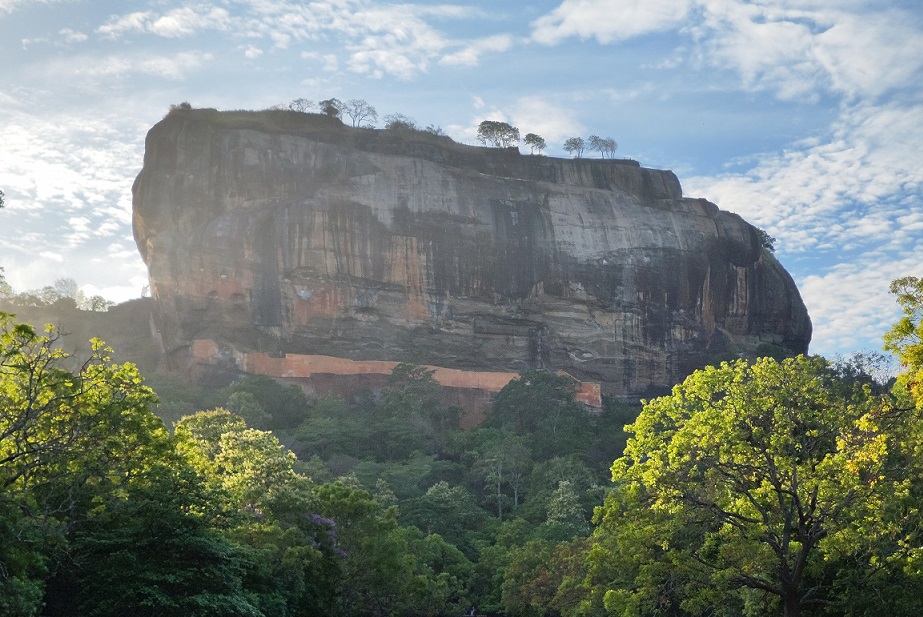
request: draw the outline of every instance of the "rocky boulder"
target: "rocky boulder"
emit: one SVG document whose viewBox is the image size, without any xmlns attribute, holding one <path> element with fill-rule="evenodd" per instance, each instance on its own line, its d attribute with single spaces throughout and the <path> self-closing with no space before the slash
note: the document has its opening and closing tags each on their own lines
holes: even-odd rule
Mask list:
<svg viewBox="0 0 923 617">
<path fill-rule="evenodd" d="M 284 111 L 250 112 L 176 110 L 149 131 L 143 168 L 133 187 L 135 240 L 149 269 L 157 325 L 174 366 L 189 363 L 194 340 L 210 340 L 231 355 L 251 353 L 320 355 L 362 361 L 402 361 L 475 371 L 520 371 L 534 366 L 566 371 L 579 380 L 601 382 L 604 393 L 630 398 L 663 391 L 697 368 L 717 360 L 769 350 L 793 354 L 807 351 L 812 326 L 795 284 L 747 222 L 705 200 L 685 198 L 673 172 L 647 169 L 629 160 L 568 160 L 520 154 L 518 150 L 469 147 L 424 132 L 353 129 L 324 116 Z"/>
</svg>

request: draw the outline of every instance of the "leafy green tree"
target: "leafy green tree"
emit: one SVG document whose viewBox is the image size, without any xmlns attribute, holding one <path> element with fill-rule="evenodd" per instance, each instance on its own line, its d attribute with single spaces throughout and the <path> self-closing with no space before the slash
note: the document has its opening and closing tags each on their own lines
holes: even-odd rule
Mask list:
<svg viewBox="0 0 923 617">
<path fill-rule="evenodd" d="M 491 145 L 498 148 L 506 148 L 514 146 L 518 144 L 520 140 L 520 134 L 519 129 L 505 122 L 488 120 L 480 122 L 477 131 L 477 137 L 480 142 L 486 145 Z"/>
<path fill-rule="evenodd" d="M 503 520 L 505 505 L 509 502 L 514 513 L 518 509 L 525 482 L 532 465 L 529 448 L 525 446 L 525 439 L 521 436 L 501 432 L 499 438 L 486 442 L 476 465 L 481 471 L 487 491 L 488 500 L 494 502 L 497 512 L 497 518 Z"/>
<path fill-rule="evenodd" d="M 487 513 L 477 505 L 475 496 L 462 486 L 450 486 L 445 480 L 433 485 L 420 497 L 402 502 L 400 509 L 400 521 L 404 525 L 417 527 L 427 535 L 435 533 L 460 550 L 468 557 L 474 559 L 477 553 L 476 544 L 480 532 L 489 526 Z"/>
<path fill-rule="evenodd" d="M 913 395 L 918 405 L 923 406 L 923 278 L 908 276 L 891 282 L 890 291 L 896 296 L 903 313 L 902 318 L 884 335 L 885 349 L 895 354 L 905 370 L 898 379 L 900 385 Z"/>
<path fill-rule="evenodd" d="M 248 375 L 237 380 L 230 385 L 228 397 L 232 397 L 237 393 L 247 393 L 251 397 L 245 397 L 248 402 L 254 403 L 260 407 L 271 417 L 266 423 L 266 428 L 279 429 L 287 429 L 296 427 L 305 419 L 310 403 L 303 391 L 297 385 L 284 385 L 269 377 L 258 375 Z"/>
<path fill-rule="evenodd" d="M 401 603 L 400 613 L 431 617 L 463 614 L 471 604 L 470 588 L 473 572 L 473 563 L 457 548 L 437 534 L 424 534 L 417 529 L 412 528 L 402 530 L 409 552 L 413 557 L 414 569 L 407 600 Z"/>
<path fill-rule="evenodd" d="M 386 115 L 384 118 L 386 130 L 407 131 L 418 130 L 415 121 L 411 118 L 405 115 L 398 113 Z"/>
<path fill-rule="evenodd" d="M 232 392 L 229 396 L 226 405 L 227 410 L 240 416 L 244 419 L 247 425 L 254 428 L 263 429 L 267 428 L 271 421 L 271 417 L 250 392 L 241 390 Z"/>
<path fill-rule="evenodd" d="M 242 418 L 221 408 L 187 417 L 176 424 L 175 435 L 178 441 L 178 449 L 212 489 L 226 496 L 231 508 L 259 507 L 270 492 L 289 485 L 298 479 L 294 469 L 295 455 L 284 447 L 272 433 L 248 428 Z"/>
<path fill-rule="evenodd" d="M 529 497 L 520 515 L 535 523 L 541 523 L 549 519 L 551 504 L 562 482 L 566 482 L 578 500 L 580 512 L 578 518 L 584 527 L 589 521 L 594 507 L 601 502 L 603 491 L 591 469 L 577 455 L 564 457 L 556 457 L 535 465 L 529 477 L 528 484 Z"/>
<path fill-rule="evenodd" d="M 381 445 L 385 459 L 392 460 L 404 457 L 416 450 L 433 453 L 442 449 L 451 431 L 458 429 L 458 409 L 444 406 L 441 399 L 441 388 L 433 376 L 433 370 L 407 363 L 400 363 L 393 370 L 389 378 L 389 385 L 383 390 L 383 401 L 375 423 L 376 433 L 382 436 L 384 441 Z"/>
<path fill-rule="evenodd" d="M 153 470 L 171 460 L 172 442 L 161 421 L 150 411 L 157 399 L 132 365 L 111 364 L 108 349 L 99 341 L 94 341 L 91 355 L 76 372 L 61 368 L 73 360 L 63 350 L 56 330 L 49 328 L 45 337 L 26 324 L 15 324 L 9 316 L 0 314 L 0 528 L 14 532 L 5 536 L 0 555 L 1 614 L 31 615 L 46 603 L 46 614 L 54 614 L 55 598 L 66 598 L 65 606 L 72 606 L 78 576 L 72 564 L 86 553 L 79 540 L 83 532 L 113 504 L 126 499 Z M 68 588 L 69 593 L 55 594 L 54 589 Z M 100 560 L 97 564 L 101 569 L 108 566 Z"/>
<path fill-rule="evenodd" d="M 49 336 L 40 336 L 30 325 L 13 323 L 9 315 L 0 313 L 0 469 L 0 490 L 39 492 L 67 485 L 67 498 L 61 496 L 55 507 L 64 511 L 79 499 L 82 488 L 92 483 L 96 492 L 103 486 L 117 486 L 142 465 L 146 456 L 158 456 L 167 446 L 164 438 L 167 434 L 162 424 L 149 410 L 157 401 L 154 393 L 142 384 L 142 380 L 133 364 L 117 365 L 110 363 L 108 347 L 94 339 L 92 355 L 76 373 L 59 367 L 71 358 L 58 345 L 58 332 L 49 327 Z"/>
<path fill-rule="evenodd" d="M 5 538 L 0 544 L 0 617 L 31 617 L 38 614 L 42 607 L 45 588 L 45 579 L 48 572 L 49 557 L 42 548 L 49 535 L 22 511 L 21 506 L 4 494 L 0 499 L 0 537 Z"/>
<path fill-rule="evenodd" d="M 355 414 L 341 401 L 335 399 L 321 400 L 309 413 L 309 417 L 294 431 L 305 456 L 317 455 L 326 460 L 339 455 L 360 456 L 373 450 L 371 443 L 373 427 Z"/>
<path fill-rule="evenodd" d="M 766 249 L 771 253 L 775 253 L 777 239 L 769 234 L 767 231 L 759 227 L 755 228 L 757 234 L 760 246 Z"/>
<path fill-rule="evenodd" d="M 575 400 L 576 382 L 571 377 L 540 370 L 529 370 L 505 386 L 496 396 L 487 419 L 487 426 L 500 428 L 518 435 L 528 436 L 534 459 L 541 461 L 566 453 L 578 452 L 591 442 L 591 426 L 589 414 L 584 406 Z"/>
<path fill-rule="evenodd" d="M 316 487 L 319 514 L 333 522 L 332 527 L 344 556 L 340 563 L 341 570 L 335 581 L 335 594 L 338 605 L 332 608 L 346 616 L 383 615 L 393 614 L 408 599 L 413 570 L 413 560 L 409 558 L 407 541 L 396 521 L 396 510 L 392 508 L 385 510 L 366 492 L 352 488 L 341 482 Z"/>
<path fill-rule="evenodd" d="M 589 522 L 584 513 L 579 494 L 571 482 L 562 479 L 548 501 L 546 525 L 564 535 L 566 539 L 578 536 L 586 536 L 589 531 Z"/>
<path fill-rule="evenodd" d="M 529 133 L 525 135 L 524 142 L 527 145 L 531 147 L 531 154 L 535 154 L 537 150 L 539 154 L 546 148 L 546 142 L 544 138 L 534 133 Z"/>
<path fill-rule="evenodd" d="M 59 578 L 70 578 L 71 586 L 58 591 L 58 611 L 67 606 L 67 597 L 73 595 L 80 615 L 112 617 L 129 614 L 143 616 L 197 615 L 258 617 L 262 615 L 250 601 L 243 587 L 243 575 L 246 569 L 245 557 L 208 524 L 211 517 L 201 515 L 213 509 L 194 474 L 178 472 L 172 467 L 148 469 L 130 482 L 123 496 L 112 496 L 94 509 L 87 522 L 78 529 L 70 548 L 75 568 Z"/>
<path fill-rule="evenodd" d="M 581 158 L 582 155 L 586 148 L 586 142 L 580 137 L 572 137 L 567 139 L 566 139 L 563 146 L 565 151 L 572 154 L 577 158 Z"/>
<path fill-rule="evenodd" d="M 649 401 L 632 427 L 625 456 L 614 463 L 612 470 L 617 489 L 600 512 L 598 536 L 612 536 L 616 545 L 631 547 L 637 563 L 612 576 L 614 583 L 604 595 L 607 608 L 614 614 L 659 614 L 643 609 L 665 601 L 691 614 L 702 614 L 708 606 L 758 607 L 761 612 L 798 616 L 815 606 L 846 606 L 859 589 L 847 586 L 832 594 L 831 587 L 846 580 L 867 580 L 880 567 L 903 570 L 919 540 L 919 448 L 923 435 L 917 416 L 899 413 L 863 385 L 841 382 L 823 359 L 799 357 L 779 362 L 766 357 L 751 365 L 743 360 L 697 371 L 668 396 Z"/>
</svg>

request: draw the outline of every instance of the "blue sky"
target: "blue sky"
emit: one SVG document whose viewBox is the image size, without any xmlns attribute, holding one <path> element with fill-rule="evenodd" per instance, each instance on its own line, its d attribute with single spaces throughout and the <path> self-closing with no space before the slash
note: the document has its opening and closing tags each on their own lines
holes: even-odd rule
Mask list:
<svg viewBox="0 0 923 617">
<path fill-rule="evenodd" d="M 645 166 L 675 170 L 687 196 L 704 197 L 762 227 L 778 239 L 777 256 L 796 279 L 815 326 L 811 351 L 827 355 L 879 349 L 881 335 L 898 316 L 887 286 L 892 278 L 923 273 L 923 4 L 916 0 L 573 0 L 423 2 L 245 0 L 0 0 L 0 185 L 8 204 L 0 213 L 0 263 L 15 290 L 38 288 L 64 275 L 76 279 L 84 289 L 119 301 L 140 295 L 147 276 L 131 236 L 131 183 L 141 167 L 145 132 L 177 102 L 222 109 L 262 109 L 297 99 L 362 98 L 376 107 L 380 116 L 401 112 L 422 125 L 438 125 L 459 142 L 475 143 L 475 127 L 483 119 L 503 120 L 547 138 L 549 156 L 564 156 L 561 145 L 566 136 L 610 135 L 620 144 L 616 155 L 635 158 Z"/>
</svg>

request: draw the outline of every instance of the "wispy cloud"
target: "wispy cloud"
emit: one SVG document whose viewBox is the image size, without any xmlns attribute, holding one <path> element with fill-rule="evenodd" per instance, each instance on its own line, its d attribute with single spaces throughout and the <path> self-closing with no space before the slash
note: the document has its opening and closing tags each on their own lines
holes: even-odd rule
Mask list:
<svg viewBox="0 0 923 617">
<path fill-rule="evenodd" d="M 121 16 L 115 16 L 98 28 L 97 32 L 101 35 L 115 38 L 132 32 L 143 32 L 167 38 L 178 38 L 191 36 L 202 30 L 228 30 L 231 23 L 230 15 L 226 9 L 205 4 L 199 4 L 173 9 L 162 14 L 158 14 L 152 11 L 136 12 Z"/>
<path fill-rule="evenodd" d="M 44 69 L 51 78 L 77 82 L 89 79 L 94 80 L 102 78 L 121 78 L 138 75 L 173 80 L 182 80 L 206 66 L 214 59 L 213 53 L 207 52 L 190 51 L 166 55 L 135 52 L 128 54 L 78 54 L 48 62 Z M 95 81 L 83 82 L 84 87 L 95 87 Z"/>
<path fill-rule="evenodd" d="M 514 102 L 510 110 L 510 116 L 515 125 L 522 128 L 524 132 L 536 133 L 543 137 L 550 146 L 562 143 L 566 138 L 584 134 L 585 128 L 577 118 L 574 110 L 565 105 L 548 101 L 545 97 L 531 96 L 521 98 Z"/>
<path fill-rule="evenodd" d="M 894 8 L 883 8 L 870 2 L 837 3 L 817 0 L 793 3 L 789 0 L 767 0 L 757 3 L 744 3 L 734 0 L 566 0 L 554 10 L 533 23 L 532 38 L 539 43 L 557 44 L 570 37 L 591 38 L 607 43 L 667 30 L 684 31 L 695 47 L 688 53 L 689 61 L 737 72 L 745 89 L 771 91 L 781 98 L 788 100 L 830 93 L 851 97 L 876 97 L 888 91 L 917 83 L 923 68 L 923 39 L 919 35 L 923 15 Z"/>
<path fill-rule="evenodd" d="M 872 349 L 881 349 L 881 337 L 900 317 L 899 308 L 888 290 L 890 281 L 910 274 L 923 276 L 918 255 L 905 255 L 894 259 L 883 260 L 878 256 L 863 257 L 857 261 L 838 265 L 824 272 L 807 276 L 797 281 L 803 297 L 811 313 L 814 324 L 814 341 L 811 352 L 829 355 L 862 348 L 868 340 L 874 342 Z"/>
<path fill-rule="evenodd" d="M 19 91 L 17 98 L 8 101 L 0 115 L 0 123 L 10 128 L 4 133 L 4 148 L 0 149 L 0 184 L 6 194 L 7 207 L 3 211 L 5 239 L 1 244 L 9 281 L 19 290 L 35 287 L 35 281 L 50 281 L 63 275 L 72 276 L 81 282 L 107 279 L 117 270 L 134 277 L 144 270 L 137 254 L 118 263 L 109 261 L 105 269 L 91 266 L 88 258 L 97 250 L 100 243 L 114 238 L 129 239 L 123 243 L 126 248 L 131 244 L 131 205 L 127 182 L 141 165 L 143 129 L 120 117 L 117 108 L 101 114 L 97 109 L 78 118 L 71 112 L 64 116 L 45 110 L 41 116 L 30 113 L 43 107 L 44 92 Z"/>
<path fill-rule="evenodd" d="M 273 49 L 285 50 L 301 44 L 316 44 L 336 37 L 347 56 L 343 64 L 349 71 L 378 78 L 388 75 L 407 80 L 426 72 L 432 64 L 476 66 L 483 54 L 508 50 L 514 42 L 511 36 L 503 34 L 458 41 L 446 35 L 430 22 L 467 19 L 481 14 L 477 9 L 455 5 L 386 4 L 369 0 L 321 0 L 307 4 L 285 0 L 243 0 L 235 4 L 235 12 L 203 3 L 161 11 L 151 10 L 115 15 L 97 29 L 97 33 L 108 38 L 121 38 L 142 33 L 168 38 L 192 37 L 204 31 L 226 31 L 232 36 L 249 41 L 266 40 Z M 251 42 L 244 47 L 244 54 L 251 59 L 258 57 L 265 50 Z M 307 53 L 319 53 L 313 49 Z"/>
<path fill-rule="evenodd" d="M 845 110 L 824 138 L 794 144 L 781 155 L 766 155 L 748 172 L 712 177 L 688 178 L 684 184 L 697 194 L 707 195 L 721 205 L 736 211 L 754 222 L 770 227 L 780 239 L 787 253 L 813 251 L 827 247 L 862 246 L 867 244 L 898 241 L 901 226 L 897 219 L 923 208 L 919 193 L 923 180 L 923 169 L 917 163 L 919 146 L 918 127 L 923 126 L 923 106 L 893 102 L 883 106 L 867 105 Z M 911 200 L 897 208 L 893 200 L 907 197 Z"/>
<path fill-rule="evenodd" d="M 584 39 L 593 38 L 604 44 L 627 39 L 646 34 L 676 28 L 683 24 L 692 5 L 692 0 L 565 0 L 558 8 L 534 22 L 532 36 L 535 41 L 546 44 L 555 44 L 569 37 L 576 36 Z"/>
<path fill-rule="evenodd" d="M 504 34 L 500 34 L 473 41 L 467 44 L 461 49 L 443 56 L 440 60 L 440 64 L 452 65 L 475 66 L 479 64 L 481 56 L 486 53 L 498 53 L 506 51 L 512 46 L 514 41 L 512 36 Z"/>
<path fill-rule="evenodd" d="M 794 145 L 782 155 L 765 155 L 750 172 L 720 176 L 689 178 L 684 183 L 691 194 L 708 196 L 722 207 L 742 214 L 745 218 L 768 229 L 778 239 L 782 262 L 814 272 L 798 281 L 815 326 L 815 339 L 824 343 L 816 352 L 831 353 L 855 348 L 856 340 L 877 340 L 894 319 L 897 311 L 887 292 L 888 281 L 907 274 L 922 274 L 919 256 L 923 254 L 923 171 L 918 164 L 919 127 L 923 125 L 923 105 L 910 105 L 894 102 L 883 106 L 867 105 L 845 110 L 826 137 Z"/>
<path fill-rule="evenodd" d="M 10 14 L 11 13 L 23 6 L 31 4 L 52 4 L 60 2 L 74 1 L 72 0 L 0 0 L 0 17 L 3 17 L 2 13 Z"/>
</svg>

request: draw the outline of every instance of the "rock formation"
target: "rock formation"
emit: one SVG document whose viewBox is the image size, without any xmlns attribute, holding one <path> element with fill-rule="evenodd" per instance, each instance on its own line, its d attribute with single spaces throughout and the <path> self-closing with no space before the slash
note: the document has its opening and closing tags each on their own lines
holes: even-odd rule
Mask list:
<svg viewBox="0 0 923 617">
<path fill-rule="evenodd" d="M 771 349 L 791 353 L 806 352 L 812 326 L 792 278 L 762 245 L 755 227 L 703 199 L 685 198 L 673 172 L 647 169 L 629 160 L 568 160 L 519 154 L 518 150 L 469 147 L 424 132 L 349 128 L 324 116 L 283 111 L 233 112 L 175 110 L 149 131 L 143 168 L 133 187 L 135 240 L 149 269 L 158 327 L 171 360 L 177 367 L 192 360 L 193 341 L 211 340 L 228 361 L 247 353 L 316 355 L 360 361 L 405 361 L 471 371 L 517 372 L 534 366 L 566 371 L 579 380 L 601 382 L 604 393 L 630 398 L 663 391 L 697 368 L 719 359 Z"/>
</svg>

